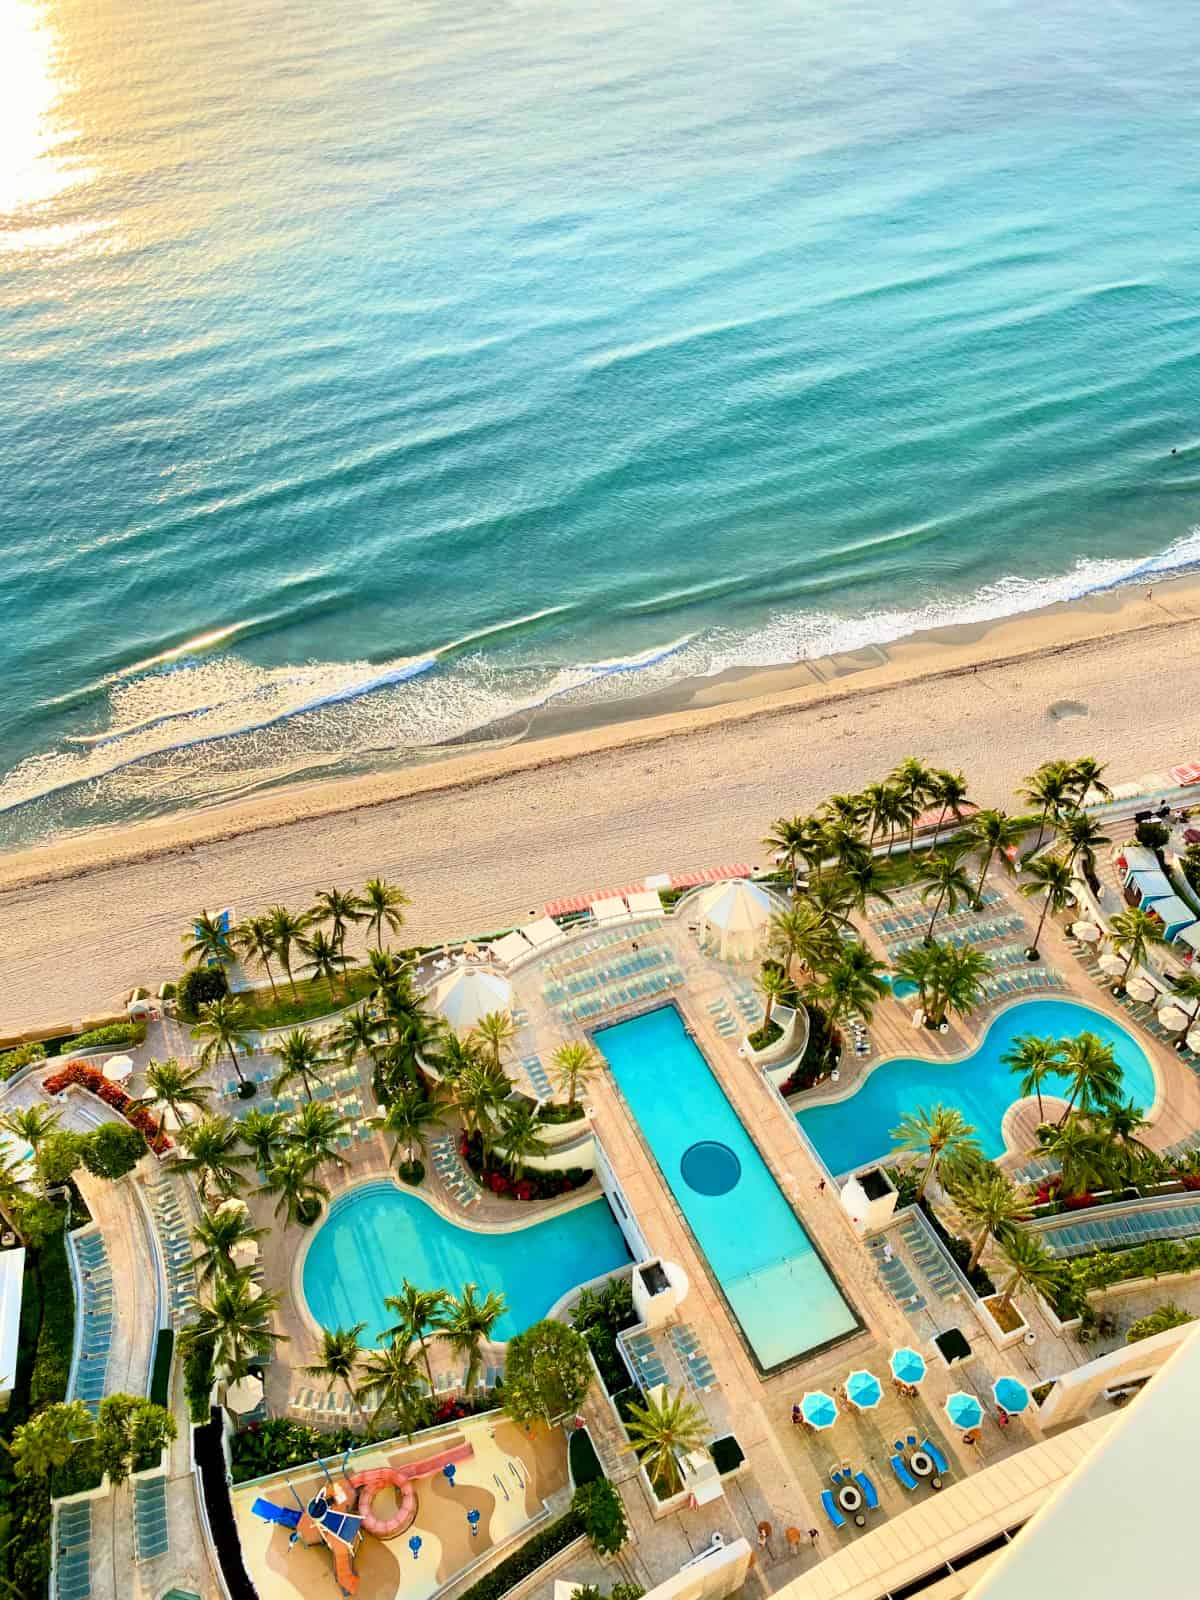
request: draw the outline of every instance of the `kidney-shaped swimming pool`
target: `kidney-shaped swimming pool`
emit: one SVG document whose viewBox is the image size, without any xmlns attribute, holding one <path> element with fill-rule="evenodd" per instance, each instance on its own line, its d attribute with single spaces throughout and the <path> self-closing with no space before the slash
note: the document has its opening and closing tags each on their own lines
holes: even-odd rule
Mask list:
<svg viewBox="0 0 1200 1600">
<path fill-rule="evenodd" d="M 1055 999 L 1021 1001 L 996 1016 L 974 1054 L 954 1061 L 931 1061 L 920 1058 L 895 1058 L 875 1068 L 857 1091 L 840 1101 L 800 1110 L 796 1118 L 831 1172 L 838 1176 L 886 1156 L 892 1147 L 891 1133 L 906 1113 L 941 1103 L 958 1108 L 974 1129 L 984 1154 L 994 1158 L 1003 1154 L 1002 1122 L 1008 1108 L 1018 1097 L 1018 1080 L 1001 1059 L 1020 1035 L 1070 1038 L 1089 1030 L 1111 1047 L 1123 1074 L 1123 1095 L 1148 1112 L 1155 1097 L 1155 1077 L 1149 1061 L 1137 1041 L 1119 1023 L 1083 1004 Z M 1043 1094 L 1067 1094 L 1063 1078 L 1053 1078 L 1044 1085 Z"/>
<path fill-rule="evenodd" d="M 362 1343 L 369 1344 L 396 1320 L 384 1307 L 385 1296 L 399 1294 L 403 1277 L 423 1288 L 444 1289 L 458 1295 L 467 1281 L 504 1295 L 509 1309 L 496 1325 L 495 1337 L 506 1340 L 542 1318 L 566 1292 L 630 1261 L 623 1237 L 604 1197 L 510 1232 L 479 1232 L 452 1224 L 423 1201 L 383 1180 L 355 1187 L 335 1201 L 311 1241 L 303 1267 L 303 1292 L 313 1318 L 326 1329 L 366 1322 Z"/>
</svg>

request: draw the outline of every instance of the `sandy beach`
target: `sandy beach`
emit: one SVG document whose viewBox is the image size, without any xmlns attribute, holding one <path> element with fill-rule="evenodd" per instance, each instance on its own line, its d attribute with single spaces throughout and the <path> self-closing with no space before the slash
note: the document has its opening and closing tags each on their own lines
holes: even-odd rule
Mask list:
<svg viewBox="0 0 1200 1600">
<path fill-rule="evenodd" d="M 635 881 L 650 873 L 764 859 L 760 839 L 773 817 L 811 808 L 829 793 L 860 788 L 910 754 L 966 772 L 977 802 L 1009 805 L 1023 776 L 1045 758 L 1091 753 L 1109 762 L 1113 778 L 1135 778 L 1200 754 L 1188 665 L 1200 659 L 1200 582 L 1187 578 L 1154 590 L 1110 594 L 980 628 L 951 629 L 869 652 L 682 687 L 670 697 L 622 707 L 623 722 L 587 727 L 567 712 L 544 718 L 520 745 L 461 755 L 394 775 L 286 790 L 252 801 L 0 858 L 0 918 L 5 954 L 0 1033 L 105 1012 L 135 982 L 156 984 L 179 973 L 181 935 L 194 911 L 231 904 L 239 917 L 277 901 L 301 907 L 323 886 L 354 886 L 376 874 L 401 884 L 413 899 L 406 937 L 424 943 L 520 923 L 551 898 Z"/>
</svg>

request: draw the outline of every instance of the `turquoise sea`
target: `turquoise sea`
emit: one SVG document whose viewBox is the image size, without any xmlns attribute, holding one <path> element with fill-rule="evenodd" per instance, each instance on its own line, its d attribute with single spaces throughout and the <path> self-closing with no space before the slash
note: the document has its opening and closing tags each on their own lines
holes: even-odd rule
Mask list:
<svg viewBox="0 0 1200 1600">
<path fill-rule="evenodd" d="M 985 619 L 1200 562 L 1200 105 L 1195 86 L 1200 9 L 1159 0 L 845 0 L 659 1 L 344 0 L 336 7 L 261 0 L 8 0 L 0 15 L 0 847 L 245 794 L 276 784 L 413 762 L 448 741 L 517 736 L 549 701 L 605 706 L 684 676 L 790 661 L 957 620 Z"/>
</svg>

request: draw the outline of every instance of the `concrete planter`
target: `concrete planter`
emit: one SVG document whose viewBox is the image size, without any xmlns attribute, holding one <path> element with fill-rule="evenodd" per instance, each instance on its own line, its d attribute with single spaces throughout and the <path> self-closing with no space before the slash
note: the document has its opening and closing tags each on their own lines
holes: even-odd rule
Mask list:
<svg viewBox="0 0 1200 1600">
<path fill-rule="evenodd" d="M 1029 1325 L 1014 1303 L 1009 1306 L 1007 1310 L 1017 1318 L 1017 1326 L 1007 1332 L 992 1314 L 990 1303 L 1000 1300 L 998 1295 L 976 1301 L 975 1307 L 984 1328 L 995 1347 L 1000 1350 L 1005 1350 L 1022 1341 L 1029 1329 Z"/>
<path fill-rule="evenodd" d="M 764 1069 L 782 1065 L 790 1061 L 798 1052 L 797 1039 L 800 1033 L 798 1017 L 807 1014 L 782 1005 L 776 1005 L 771 1018 L 782 1030 L 780 1037 L 761 1049 L 756 1049 L 750 1044 L 748 1035 L 743 1037 L 741 1049 L 745 1057 Z"/>
</svg>

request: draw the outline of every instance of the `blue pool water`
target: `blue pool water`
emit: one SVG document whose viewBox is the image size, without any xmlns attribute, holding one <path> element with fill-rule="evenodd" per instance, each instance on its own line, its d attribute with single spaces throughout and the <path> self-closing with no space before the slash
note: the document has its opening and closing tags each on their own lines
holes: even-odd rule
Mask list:
<svg viewBox="0 0 1200 1600">
<path fill-rule="evenodd" d="M 1024 1001 L 1003 1011 L 992 1023 L 975 1053 L 956 1062 L 934 1062 L 919 1058 L 899 1058 L 876 1067 L 856 1093 L 840 1102 L 799 1112 L 798 1121 L 832 1172 L 838 1175 L 886 1155 L 892 1147 L 891 1133 L 905 1113 L 940 1102 L 957 1107 L 975 1129 L 984 1154 L 994 1158 L 1004 1151 L 1001 1131 L 1004 1114 L 1017 1097 L 1017 1079 L 1001 1060 L 1018 1035 L 1031 1034 L 1066 1038 L 1090 1030 L 1112 1047 L 1123 1072 L 1123 1093 L 1147 1111 L 1155 1097 L 1155 1080 L 1149 1061 L 1136 1040 L 1122 1027 L 1098 1011 L 1074 1002 L 1047 999 Z M 1047 1095 L 1066 1091 L 1062 1079 L 1051 1079 L 1043 1090 Z"/>
<path fill-rule="evenodd" d="M 396 1320 L 384 1310 L 384 1297 L 399 1292 L 403 1277 L 424 1288 L 445 1288 L 457 1294 L 467 1281 L 504 1294 L 510 1308 L 495 1327 L 496 1338 L 507 1339 L 542 1318 L 566 1291 L 629 1261 L 626 1245 L 604 1198 L 512 1233 L 481 1233 L 453 1225 L 419 1199 L 382 1181 L 352 1189 L 333 1204 L 310 1244 L 303 1271 L 303 1290 L 312 1314 L 324 1328 L 367 1322 L 362 1342 L 368 1344 Z"/>
<path fill-rule="evenodd" d="M 678 1011 L 670 1005 L 595 1032 L 595 1042 L 609 1063 L 617 1083 L 760 1366 L 766 1371 L 854 1330 L 859 1324 L 685 1027 Z"/>
</svg>

